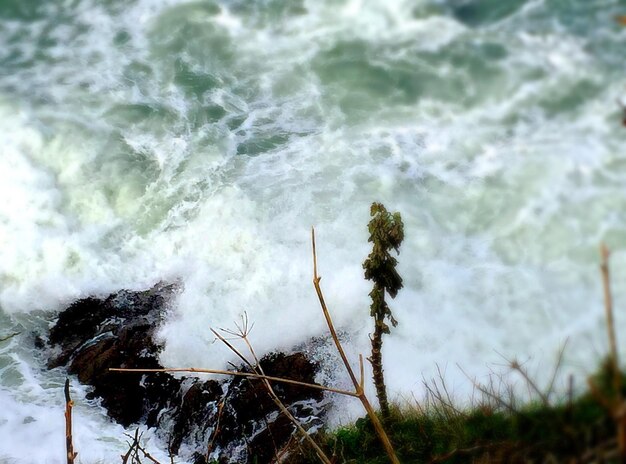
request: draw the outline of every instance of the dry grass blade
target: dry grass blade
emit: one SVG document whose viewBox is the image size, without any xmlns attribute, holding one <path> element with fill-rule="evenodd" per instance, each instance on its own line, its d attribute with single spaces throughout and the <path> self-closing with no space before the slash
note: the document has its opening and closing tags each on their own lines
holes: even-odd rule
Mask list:
<svg viewBox="0 0 626 464">
<path fill-rule="evenodd" d="M 454 422 L 457 418 L 465 417 L 464 413 L 456 407 L 447 386 L 444 375 L 439 365 L 437 365 L 438 379 L 432 379 L 429 381 L 423 378 L 422 382 L 426 390 L 426 405 L 428 410 L 433 411 L 450 423 Z"/>
<path fill-rule="evenodd" d="M 557 357 L 557 361 L 553 370 L 553 373 L 546 389 L 545 394 L 548 401 L 554 392 L 554 386 L 563 362 L 564 355 L 569 339 L 566 339 L 559 351 Z M 568 382 L 572 379 L 568 379 Z M 569 392 L 568 395 L 569 398 Z"/>
<path fill-rule="evenodd" d="M 489 384 L 488 386 L 478 383 L 475 378 L 470 377 L 459 364 L 456 365 L 459 369 L 472 384 L 476 390 L 477 390 L 494 402 L 497 407 L 500 407 L 505 409 L 512 413 L 519 414 L 520 412 L 515 406 L 514 395 L 511 387 L 506 385 L 501 376 L 498 376 L 500 380 L 500 386 L 505 386 L 506 391 L 506 395 L 509 399 L 509 401 L 506 400 L 504 395 L 500 389 L 496 388 L 493 380 L 494 372 L 489 377 Z"/>
<path fill-rule="evenodd" d="M 511 370 L 518 372 L 523 378 L 530 391 L 535 392 L 538 396 L 544 406 L 549 407 L 549 399 L 547 394 L 541 389 L 539 387 L 529 374 L 527 370 L 523 366 L 516 358 L 512 360 L 507 360 L 508 363 Z M 503 357 L 505 360 L 507 359 Z"/>
</svg>

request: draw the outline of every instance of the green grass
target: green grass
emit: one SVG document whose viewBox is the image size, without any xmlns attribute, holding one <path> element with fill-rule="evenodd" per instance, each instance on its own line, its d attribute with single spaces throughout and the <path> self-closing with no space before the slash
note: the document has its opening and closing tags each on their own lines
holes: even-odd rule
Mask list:
<svg viewBox="0 0 626 464">
<path fill-rule="evenodd" d="M 512 410 L 504 406 L 505 402 L 490 401 L 459 410 L 446 400 L 430 401 L 427 407 L 412 404 L 394 408 L 391 418 L 386 427 L 401 463 L 417 463 L 440 462 L 449 463 L 490 462 L 544 462 L 548 456 L 554 462 L 566 462 L 615 437 L 615 425 L 609 413 L 589 391 L 574 399 L 548 404 L 543 401 L 532 401 Z M 380 464 L 389 462 L 369 420 L 362 417 L 352 424 L 327 433 L 318 434 L 317 439 L 330 456 L 338 463 Z M 614 398 L 608 371 L 604 363 L 593 378 L 598 391 L 606 398 Z M 300 463 L 318 462 L 313 453 L 305 452 Z"/>
</svg>

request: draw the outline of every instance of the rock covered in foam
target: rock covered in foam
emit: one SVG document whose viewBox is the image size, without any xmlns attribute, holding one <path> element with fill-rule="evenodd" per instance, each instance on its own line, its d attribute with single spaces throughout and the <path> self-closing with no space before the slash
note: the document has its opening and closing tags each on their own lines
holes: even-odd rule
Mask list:
<svg viewBox="0 0 626 464">
<path fill-rule="evenodd" d="M 172 452 L 188 455 L 197 463 L 206 462 L 207 446 L 211 442 L 211 457 L 223 462 L 271 462 L 279 450 L 289 443 L 296 432 L 294 426 L 279 410 L 267 393 L 263 382 L 236 377 L 219 382 L 214 380 L 202 381 L 195 378 L 175 377 L 166 373 L 142 374 L 109 372 L 109 368 L 162 368 L 158 357 L 162 346 L 155 337 L 156 331 L 163 320 L 169 299 L 175 287 L 161 285 L 142 292 L 121 291 L 102 299 L 90 297 L 77 301 L 60 314 L 49 334 L 48 342 L 51 347 L 48 368 L 65 367 L 83 383 L 94 387 L 88 397 L 99 399 L 111 418 L 122 425 L 141 424 L 157 428 Z M 325 411 L 321 391 L 292 385 L 274 384 L 275 392 L 292 413 L 310 427 L 320 428 Z M 314 383 L 318 366 L 301 352 L 291 354 L 273 353 L 262 358 L 259 363 L 267 375 Z"/>
</svg>

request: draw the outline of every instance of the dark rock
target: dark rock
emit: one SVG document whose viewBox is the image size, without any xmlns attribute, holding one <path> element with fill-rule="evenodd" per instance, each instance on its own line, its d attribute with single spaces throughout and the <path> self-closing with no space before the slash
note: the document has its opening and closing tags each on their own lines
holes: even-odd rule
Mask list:
<svg viewBox="0 0 626 464">
<path fill-rule="evenodd" d="M 219 406 L 218 402 L 223 396 L 221 385 L 216 381 L 210 380 L 205 382 L 195 381 L 182 397 L 182 403 L 176 412 L 176 419 L 172 428 L 170 446 L 171 450 L 177 453 L 184 439 L 192 443 L 203 443 L 208 429 L 211 425 L 215 426 Z"/>
<path fill-rule="evenodd" d="M 152 426 L 156 425 L 156 418 L 161 410 L 168 406 L 169 402 L 178 395 L 181 381 L 166 374 L 153 374 L 144 382 L 140 382 L 143 376 L 139 374 L 110 372 L 109 368 L 159 368 L 158 355 L 161 348 L 154 340 L 154 333 L 163 315 L 167 294 L 172 291 L 172 287 L 157 287 L 143 292 L 132 292 L 122 291 L 103 300 L 90 298 L 77 301 L 59 315 L 58 321 L 50 331 L 49 342 L 59 350 L 48 362 L 48 368 L 67 365 L 69 373 L 76 374 L 80 382 L 95 387 L 90 396 L 102 399 L 102 404 L 114 420 L 125 426 L 143 421 Z"/>
<path fill-rule="evenodd" d="M 110 372 L 109 367 L 161 369 L 158 357 L 162 346 L 156 341 L 155 333 L 164 316 L 167 301 L 174 287 L 158 286 L 143 292 L 121 291 L 104 299 L 88 298 L 75 302 L 61 314 L 49 333 L 48 342 L 53 349 L 48 364 L 49 368 L 64 366 L 83 383 L 93 387 L 88 398 L 98 398 L 114 420 L 123 425 L 140 424 L 158 428 L 169 449 L 175 454 L 182 450 L 197 463 L 206 462 L 207 445 L 212 442 L 211 458 L 223 462 L 244 462 L 270 463 L 280 449 L 292 440 L 296 428 L 280 411 L 269 395 L 263 381 L 234 377 L 218 382 L 213 380 L 203 381 L 193 378 L 178 378 L 166 373 L 143 374 Z M 272 388 L 292 414 L 313 426 L 320 425 L 324 412 L 322 391 L 299 386 L 274 383 Z M 267 375 L 287 378 L 313 384 L 318 366 L 301 353 L 275 353 L 261 358 L 260 364 Z"/>
</svg>

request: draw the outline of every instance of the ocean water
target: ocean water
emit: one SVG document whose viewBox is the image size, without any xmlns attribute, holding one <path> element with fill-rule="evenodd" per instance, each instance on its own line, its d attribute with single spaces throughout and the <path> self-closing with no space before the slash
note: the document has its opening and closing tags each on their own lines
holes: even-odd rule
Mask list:
<svg viewBox="0 0 626 464">
<path fill-rule="evenodd" d="M 0 337 L 19 331 L 19 335 L 0 344 L 0 463 L 64 463 L 62 370 L 47 372 L 33 345 L 33 332 L 45 332 L 50 314 L 87 295 L 104 295 L 122 288 L 143 289 L 162 281 L 181 283 L 160 334 L 166 346 L 161 361 L 168 366 L 223 367 L 231 358 L 213 339 L 209 327 L 230 327 L 245 310 L 255 325 L 251 338 L 259 352 L 288 348 L 326 332 L 311 282 L 310 226 L 316 226 L 322 287 L 352 358 L 369 350 L 368 283 L 363 280 L 361 264 L 368 252 L 366 224 L 372 200 L 402 213 L 407 234 L 398 261 L 406 286 L 390 305 L 399 324 L 383 345 L 390 396 L 400 400 L 423 395 L 423 382 L 442 368 L 451 387 L 461 399 L 472 392 L 468 376 L 483 379 L 507 357 L 519 356 L 541 378 L 567 339 L 563 373 L 576 373 L 579 385 L 606 350 L 598 246 L 604 240 L 611 248 L 618 331 L 626 322 L 619 310 L 626 305 L 626 150 L 618 100 L 626 96 L 626 31 L 613 18 L 626 12 L 625 0 L 124 0 L 0 0 Z M 124 429 L 110 422 L 99 407 L 84 400 L 85 389 L 75 383 L 75 443 L 82 464 L 117 461 L 125 446 Z M 335 417 L 359 414 L 358 404 L 337 402 Z M 149 449 L 162 459 L 159 441 L 147 432 Z M 345 383 L 343 372 L 328 365 L 333 383 Z"/>
</svg>

